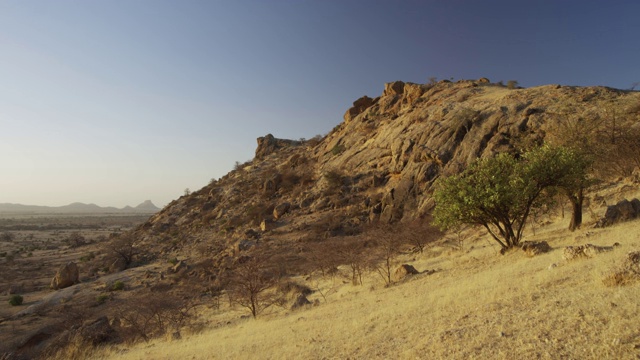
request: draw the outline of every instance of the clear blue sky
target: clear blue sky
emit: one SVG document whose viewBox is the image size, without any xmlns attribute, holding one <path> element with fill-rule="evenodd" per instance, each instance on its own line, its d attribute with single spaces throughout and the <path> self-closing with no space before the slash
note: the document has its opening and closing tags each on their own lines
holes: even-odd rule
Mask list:
<svg viewBox="0 0 640 360">
<path fill-rule="evenodd" d="M 283 138 L 307 138 L 326 133 L 339 122 L 352 101 L 363 95 L 379 96 L 385 82 L 400 80 L 425 83 L 429 77 L 464 79 L 487 77 L 494 81 L 518 80 L 525 87 L 554 83 L 573 85 L 603 85 L 627 89 L 640 78 L 640 0 L 461 1 L 381 1 L 317 0 L 205 1 L 173 0 L 52 1 L 0 0 L 0 202 L 61 206 L 76 201 L 108 206 L 135 205 L 149 198 L 160 206 L 180 196 L 185 188 L 196 190 L 228 172 L 236 161 L 252 159 L 257 137 L 270 133 Z"/>
</svg>

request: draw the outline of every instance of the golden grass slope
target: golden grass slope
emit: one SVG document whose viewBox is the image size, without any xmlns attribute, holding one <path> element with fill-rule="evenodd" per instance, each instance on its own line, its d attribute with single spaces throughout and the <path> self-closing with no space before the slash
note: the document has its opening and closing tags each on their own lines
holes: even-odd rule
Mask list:
<svg viewBox="0 0 640 360">
<path fill-rule="evenodd" d="M 419 270 L 440 269 L 434 275 L 418 275 L 408 281 L 387 288 L 372 274 L 363 286 L 355 287 L 337 280 L 338 286 L 324 299 L 316 293 L 322 305 L 298 311 L 275 311 L 258 319 L 236 320 L 243 312 L 233 312 L 234 321 L 227 326 L 221 313 L 211 315 L 211 322 L 224 325 L 173 341 L 159 340 L 129 348 L 121 346 L 101 350 L 94 358 L 147 359 L 433 359 L 441 358 L 454 359 L 636 359 L 640 354 L 640 329 L 638 319 L 640 283 L 622 287 L 605 287 L 601 279 L 623 260 L 628 251 L 640 249 L 640 220 L 600 230 L 586 229 L 573 233 L 564 230 L 564 224 L 553 224 L 537 231 L 530 239 L 548 240 L 553 248 L 552 252 L 529 259 L 519 250 L 501 257 L 486 236 L 480 236 L 466 245 L 466 251 L 447 250 L 441 245 L 411 261 Z M 592 259 L 563 262 L 562 247 L 587 242 L 597 245 L 609 245 L 618 241 L 622 246 Z M 319 287 L 326 291 L 334 280 L 324 279 Z"/>
</svg>

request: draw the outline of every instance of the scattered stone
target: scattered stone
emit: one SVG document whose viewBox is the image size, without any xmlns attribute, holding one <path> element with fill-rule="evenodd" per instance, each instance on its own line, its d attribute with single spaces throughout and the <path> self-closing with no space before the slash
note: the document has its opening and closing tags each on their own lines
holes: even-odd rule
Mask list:
<svg viewBox="0 0 640 360">
<path fill-rule="evenodd" d="M 265 219 L 261 222 L 260 227 L 260 228 L 262 232 L 266 232 L 272 230 L 274 225 L 273 221 L 272 221 L 268 219 Z"/>
<path fill-rule="evenodd" d="M 75 284 L 79 283 L 79 275 L 77 265 L 73 262 L 69 262 L 59 268 L 51 282 L 50 288 L 56 290 L 71 286 Z"/>
<path fill-rule="evenodd" d="M 532 257 L 544 253 L 551 251 L 551 247 L 549 245 L 546 241 L 524 241 L 521 246 L 522 250 L 529 256 Z"/>
<path fill-rule="evenodd" d="M 273 211 L 273 218 L 278 219 L 288 212 L 291 207 L 290 203 L 286 202 L 276 206 Z"/>
<path fill-rule="evenodd" d="M 568 261 L 580 258 L 592 258 L 601 253 L 611 251 L 620 244 L 616 243 L 612 246 L 599 246 L 588 244 L 577 246 L 569 246 L 564 249 L 563 254 L 563 259 Z"/>
</svg>

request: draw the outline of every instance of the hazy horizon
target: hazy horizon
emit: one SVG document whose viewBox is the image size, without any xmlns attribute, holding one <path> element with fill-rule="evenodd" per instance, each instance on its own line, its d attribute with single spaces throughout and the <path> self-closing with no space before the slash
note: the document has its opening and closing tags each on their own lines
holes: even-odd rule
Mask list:
<svg viewBox="0 0 640 360">
<path fill-rule="evenodd" d="M 253 157 L 257 137 L 271 133 L 278 138 L 308 138 L 328 132 L 339 123 L 352 102 L 363 95 L 380 96 L 384 83 L 399 80 L 424 83 L 430 78 L 516 80 L 525 87 L 556 83 L 567 85 L 599 85 L 627 89 L 640 80 L 639 49 L 635 44 L 639 28 L 640 3 L 633 1 L 537 1 L 533 2 L 493 1 L 268 1 L 132 1 L 83 2 L 59 1 L 0 1 L 0 125 L 0 202 L 60 207 L 75 202 L 117 207 L 135 206 L 149 199 L 159 208 L 182 195 L 186 187 L 194 191 L 231 170 L 235 161 L 245 162 Z"/>
</svg>

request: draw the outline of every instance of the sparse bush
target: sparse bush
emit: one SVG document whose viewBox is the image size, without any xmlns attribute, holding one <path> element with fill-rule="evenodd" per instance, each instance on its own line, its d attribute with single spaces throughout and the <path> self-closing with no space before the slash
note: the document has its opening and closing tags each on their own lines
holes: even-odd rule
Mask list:
<svg viewBox="0 0 640 360">
<path fill-rule="evenodd" d="M 334 189 L 338 189 L 342 187 L 344 184 L 344 176 L 340 171 L 336 170 L 329 170 L 324 174 L 324 178 L 326 179 L 328 184 L 330 188 Z"/>
<path fill-rule="evenodd" d="M 9 304 L 13 306 L 18 306 L 22 304 L 23 302 L 23 298 L 22 296 L 17 294 L 12 294 L 14 295 L 11 295 L 9 300 Z"/>
<path fill-rule="evenodd" d="M 175 266 L 178 262 L 178 261 L 177 257 L 174 257 L 170 259 L 169 258 L 168 263 L 170 263 L 170 264 Z"/>
<path fill-rule="evenodd" d="M 96 300 L 98 304 L 102 304 L 108 300 L 109 299 L 109 295 L 105 294 L 101 294 L 96 297 Z"/>
<path fill-rule="evenodd" d="M 509 80 L 507 83 L 507 88 L 510 89 L 516 89 L 518 86 L 518 81 L 514 80 Z"/>
<path fill-rule="evenodd" d="M 120 291 L 124 290 L 125 286 L 125 285 L 122 281 L 118 280 L 119 281 L 115 281 L 111 287 L 111 290 L 114 291 Z"/>
</svg>

